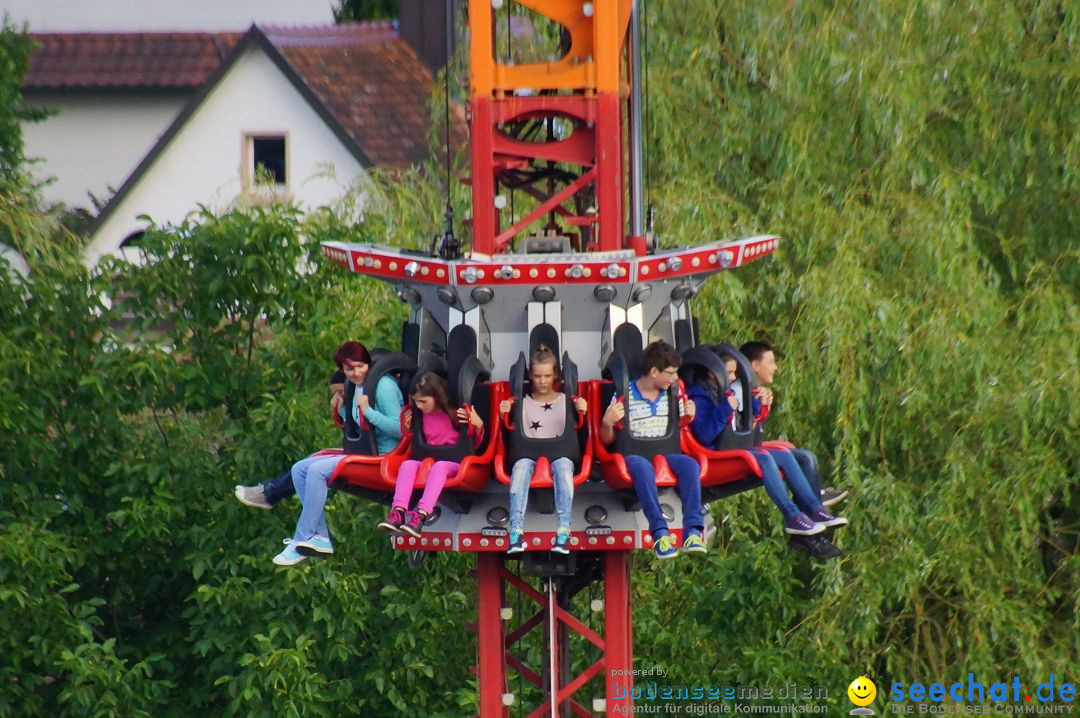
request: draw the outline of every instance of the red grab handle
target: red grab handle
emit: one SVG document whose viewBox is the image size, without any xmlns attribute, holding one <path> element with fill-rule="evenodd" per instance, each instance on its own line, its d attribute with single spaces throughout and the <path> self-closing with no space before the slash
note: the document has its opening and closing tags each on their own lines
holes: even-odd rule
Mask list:
<svg viewBox="0 0 1080 718">
<path fill-rule="evenodd" d="M 574 427 L 575 430 L 581 429 L 585 422 L 585 413 L 577 410 L 578 419 Z M 580 395 L 576 394 L 571 397 L 571 401 L 576 403 L 578 399 L 582 398 Z"/>
</svg>

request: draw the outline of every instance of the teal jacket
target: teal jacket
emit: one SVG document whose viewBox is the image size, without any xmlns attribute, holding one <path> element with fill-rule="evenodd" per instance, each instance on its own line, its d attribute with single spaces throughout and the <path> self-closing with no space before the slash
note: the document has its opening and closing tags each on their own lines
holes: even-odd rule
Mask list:
<svg viewBox="0 0 1080 718">
<path fill-rule="evenodd" d="M 404 403 L 402 394 L 396 381 L 391 376 L 383 376 L 377 384 L 374 399 L 364 413 L 364 417 L 374 429 L 377 451 L 380 455 L 388 453 L 395 448 L 402 437 L 400 425 L 400 413 Z M 360 420 L 358 407 L 354 402 L 352 409 L 354 419 L 358 424 Z M 344 406 L 340 413 L 344 420 Z"/>
</svg>

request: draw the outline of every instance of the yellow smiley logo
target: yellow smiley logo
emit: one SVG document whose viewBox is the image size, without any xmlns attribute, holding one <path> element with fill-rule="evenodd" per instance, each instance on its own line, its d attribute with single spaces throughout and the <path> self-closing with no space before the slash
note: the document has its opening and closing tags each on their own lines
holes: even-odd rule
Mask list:
<svg viewBox="0 0 1080 718">
<path fill-rule="evenodd" d="M 872 703 L 876 696 L 876 686 L 872 681 L 864 676 L 860 676 L 851 683 L 848 688 L 848 695 L 851 702 L 857 706 L 864 707 Z"/>
</svg>

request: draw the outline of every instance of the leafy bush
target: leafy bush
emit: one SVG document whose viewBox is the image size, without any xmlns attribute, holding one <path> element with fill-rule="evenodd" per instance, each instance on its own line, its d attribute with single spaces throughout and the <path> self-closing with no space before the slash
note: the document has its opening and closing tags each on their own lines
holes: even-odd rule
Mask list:
<svg viewBox="0 0 1080 718">
<path fill-rule="evenodd" d="M 779 410 L 769 429 L 817 450 L 830 482 L 851 489 L 843 560 L 814 566 L 785 551 L 776 512 L 758 491 L 715 504 L 720 539 L 706 561 L 659 566 L 641 557 L 634 577 L 638 667 L 665 667 L 673 684 L 818 684 L 837 692 L 860 671 L 883 683 L 965 673 L 1044 676 L 1080 661 L 1077 488 L 1080 376 L 1078 295 L 1075 76 L 1067 67 L 1078 36 L 1074 9 L 1054 3 L 948 5 L 888 0 L 855 8 L 820 2 L 739 4 L 692 1 L 649 4 L 649 195 L 659 208 L 661 240 L 677 244 L 766 231 L 784 236 L 780 253 L 752 268 L 715 278 L 696 301 L 705 335 L 719 339 L 768 338 L 780 346 Z M 3 193 L 0 228 L 32 265 L 28 280 L 0 270 L 0 682 L 0 715 L 88 715 L 459 715 L 472 711 L 473 601 L 468 557 L 437 557 L 416 574 L 372 530 L 379 508 L 346 496 L 334 497 L 328 513 L 341 550 L 332 560 L 283 571 L 268 563 L 293 525 L 295 502 L 263 515 L 237 504 L 230 488 L 276 474 L 312 448 L 338 440 L 324 413 L 328 357 L 346 336 L 393 347 L 402 316 L 386 285 L 351 280 L 318 258 L 319 241 L 366 240 L 422 247 L 440 227 L 443 201 L 438 171 L 373 178 L 362 215 L 349 203 L 304 217 L 288 206 L 195 214 L 178 228 L 157 228 L 145 238 L 146 266 L 83 267 L 25 185 Z"/>
</svg>

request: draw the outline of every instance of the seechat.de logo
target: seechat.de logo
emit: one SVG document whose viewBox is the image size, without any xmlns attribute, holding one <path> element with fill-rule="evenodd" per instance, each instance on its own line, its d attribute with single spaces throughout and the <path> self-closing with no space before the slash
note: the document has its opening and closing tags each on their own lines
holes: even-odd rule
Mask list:
<svg viewBox="0 0 1080 718">
<path fill-rule="evenodd" d="M 866 707 L 875 699 L 877 691 L 875 685 L 871 680 L 864 676 L 860 676 L 849 685 L 847 693 L 850 700 L 857 707 L 849 712 L 852 715 L 874 715 L 874 711 Z"/>
</svg>

